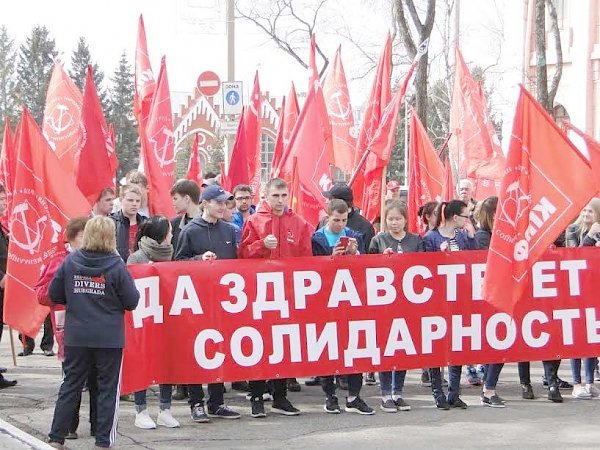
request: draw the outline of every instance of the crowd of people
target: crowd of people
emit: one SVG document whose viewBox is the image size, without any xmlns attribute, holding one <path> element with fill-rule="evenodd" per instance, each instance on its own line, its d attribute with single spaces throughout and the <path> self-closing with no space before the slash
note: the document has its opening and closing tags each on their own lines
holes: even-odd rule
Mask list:
<svg viewBox="0 0 600 450">
<path fill-rule="evenodd" d="M 326 214 L 315 228 L 289 208 L 289 188 L 284 180 L 274 178 L 264 186 L 258 205 L 251 204 L 254 194 L 250 186 L 240 185 L 227 193 L 213 177 L 201 186 L 191 180 L 180 180 L 170 189 L 176 218 L 148 215 L 148 182 L 142 173 L 131 171 L 116 200 L 113 189 L 102 190 L 89 218 L 73 218 L 66 227 L 65 250 L 49 262 L 36 287 L 39 301 L 52 307 L 48 327 L 58 343 L 58 353 L 64 372 L 49 436 L 52 445 L 61 448 L 66 439 L 76 439 L 82 389 L 89 390 L 91 429 L 98 447 L 110 447 L 114 442 L 118 412 L 118 384 L 124 340 L 124 311 L 136 309 L 139 295 L 125 265 L 166 261 L 296 257 L 312 256 L 464 251 L 489 248 L 498 201 L 496 196 L 478 202 L 473 199 L 473 186 L 469 180 L 461 180 L 457 187 L 457 198 L 447 202 L 427 202 L 418 210 L 422 233 L 412 233 L 407 230 L 408 210 L 398 182 L 389 181 L 384 211 L 375 228 L 353 204 L 353 191 L 346 183 L 336 183 L 324 194 L 328 199 Z M 212 418 L 239 419 L 242 415 L 225 404 L 223 382 L 207 385 L 208 400 L 202 385 L 174 386 L 165 383 L 159 386 L 159 412 L 155 421 L 148 412 L 146 390 L 134 393 L 136 428 L 151 429 L 160 426 L 175 428 L 181 425 L 171 413 L 171 399 L 188 399 L 193 422 L 209 422 Z M 423 385 L 430 386 L 435 406 L 443 410 L 468 408 L 460 396 L 460 381 L 464 373 L 469 384 L 482 386 L 480 401 L 485 406 L 504 408 L 507 402 L 495 391 L 503 363 L 447 367 L 447 382 L 442 368 L 423 368 L 421 379 Z M 372 384 L 376 374 L 355 373 L 343 376 L 323 375 L 307 380 L 306 385 L 320 385 L 325 395 L 324 412 L 334 414 L 348 412 L 369 415 L 376 411 L 361 398 L 363 383 Z M 301 414 L 288 397 L 288 392 L 302 389 L 296 379 L 240 381 L 232 383 L 233 389 L 247 391 L 253 418 L 266 417 L 265 401 L 272 400 L 270 412 L 291 416 Z M 553 402 L 562 402 L 561 389 L 572 389 L 573 398 L 586 399 L 600 396 L 600 390 L 593 384 L 599 377 L 596 357 L 583 358 L 584 376 L 582 381 L 580 359 L 571 360 L 573 385 L 557 377 L 560 360 L 543 362 L 548 399 Z M 557 246 L 600 246 L 600 199 L 594 198 L 556 241 Z M 409 411 L 411 407 L 402 396 L 406 370 L 379 372 L 381 400 L 378 408 L 385 412 Z M 529 372 L 529 361 L 518 364 L 523 399 L 534 399 Z M 7 233 L 3 228 L 0 243 L 0 270 L 5 270 Z M 33 343 L 24 338 L 23 357 L 33 352 Z M 349 391 L 341 407 L 336 393 L 342 389 Z M 1 377 L 2 388 L 13 384 Z"/>
</svg>

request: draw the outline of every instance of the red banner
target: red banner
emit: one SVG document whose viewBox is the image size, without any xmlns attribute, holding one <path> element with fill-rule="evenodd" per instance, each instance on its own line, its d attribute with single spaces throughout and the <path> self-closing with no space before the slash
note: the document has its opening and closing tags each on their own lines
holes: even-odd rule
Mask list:
<svg viewBox="0 0 600 450">
<path fill-rule="evenodd" d="M 134 266 L 130 268 L 141 294 L 140 304 L 134 312 L 127 314 L 127 333 L 123 375 L 123 392 L 131 392 L 156 383 L 196 383 L 364 372 L 394 369 L 408 369 L 455 364 L 540 360 L 596 355 L 600 353 L 600 318 L 597 310 L 597 279 L 600 274 L 600 253 L 596 248 L 550 249 L 532 269 L 526 300 L 519 303 L 512 317 L 495 309 L 481 298 L 481 290 L 486 251 L 294 258 L 277 260 L 228 260 L 209 262 L 195 261 Z"/>
</svg>

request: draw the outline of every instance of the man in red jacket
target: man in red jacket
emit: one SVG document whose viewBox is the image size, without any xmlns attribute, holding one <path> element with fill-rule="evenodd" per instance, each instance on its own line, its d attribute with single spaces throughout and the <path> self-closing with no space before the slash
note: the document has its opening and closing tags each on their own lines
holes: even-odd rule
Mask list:
<svg viewBox="0 0 600 450">
<path fill-rule="evenodd" d="M 251 215 L 244 224 L 239 252 L 239 258 L 261 258 L 265 259 L 298 256 L 312 256 L 311 240 L 312 228 L 308 223 L 288 209 L 289 191 L 287 184 L 284 180 L 276 178 L 269 181 L 265 187 L 267 197 L 262 201 L 255 214 Z M 272 411 L 286 415 L 298 415 L 300 411 L 291 404 L 287 397 L 287 379 L 282 379 L 273 380 L 273 396 Z M 266 380 L 250 381 L 251 395 L 252 417 L 266 417 L 262 396 L 266 391 Z"/>
</svg>

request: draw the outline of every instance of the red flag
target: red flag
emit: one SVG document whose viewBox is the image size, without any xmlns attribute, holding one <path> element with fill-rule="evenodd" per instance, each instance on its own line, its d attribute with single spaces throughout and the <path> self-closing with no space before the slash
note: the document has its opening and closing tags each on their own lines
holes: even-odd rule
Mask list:
<svg viewBox="0 0 600 450">
<path fill-rule="evenodd" d="M 51 147 L 55 152 L 66 171 L 71 177 L 75 178 L 78 157 L 80 129 L 79 129 L 82 103 L 83 99 L 82 94 L 63 68 L 57 61 L 54 66 L 47 93 L 43 124 L 43 133 Z"/>
<path fill-rule="evenodd" d="M 135 71 L 134 114 L 139 124 L 144 128 L 149 114 L 156 86 L 155 80 L 151 66 L 147 46 L 145 27 L 142 14 L 140 15 L 138 26 L 135 65 Z"/>
<path fill-rule="evenodd" d="M 444 173 L 445 171 L 444 184 L 441 199 L 444 201 L 449 201 L 455 198 L 456 193 L 455 192 L 455 187 L 453 175 L 451 162 L 449 157 L 446 157 L 444 164 Z"/>
<path fill-rule="evenodd" d="M 565 125 L 569 137 L 574 144 L 586 157 L 590 162 L 590 164 L 594 173 L 599 193 L 600 191 L 600 143 L 570 123 L 566 122 Z M 573 140 L 569 131 L 580 137 L 583 145 L 577 145 L 581 143 Z"/>
<path fill-rule="evenodd" d="M 310 47 L 309 52 L 309 62 L 308 66 L 309 76 L 309 84 L 308 89 L 310 90 L 314 85 L 315 81 L 319 81 L 320 78 L 316 63 L 316 45 L 315 34 L 311 33 Z"/>
<path fill-rule="evenodd" d="M 337 50 L 331 70 L 326 77 L 323 84 L 323 93 L 326 100 L 328 114 L 332 128 L 332 145 L 333 149 L 334 165 L 346 173 L 351 173 L 354 161 L 354 156 L 356 149 L 356 131 L 354 121 L 354 117 L 350 100 L 344 68 L 341 59 L 341 45 Z"/>
<path fill-rule="evenodd" d="M 11 130 L 9 118 L 6 116 L 2 145 L 2 150 L 0 154 L 0 182 L 5 189 L 7 206 L 3 214 L 0 218 L 0 223 L 8 230 L 8 218 L 10 217 L 13 183 L 15 170 L 14 165 L 16 161 L 16 156 L 14 153 L 14 137 Z"/>
<path fill-rule="evenodd" d="M 9 222 L 10 235 L 9 252 L 7 267 L 8 278 L 4 300 L 4 322 L 28 336 L 35 336 L 48 313 L 48 308 L 39 304 L 33 288 L 45 263 L 54 255 L 63 248 L 62 233 L 69 218 L 88 215 L 91 208 L 75 184 L 74 178 L 67 173 L 50 147 L 29 112 L 24 108 L 19 134 L 16 143 L 18 154 L 17 167 L 14 180 L 13 207 Z"/>
<path fill-rule="evenodd" d="M 373 138 L 379 126 L 384 109 L 392 97 L 390 80 L 391 74 L 391 50 L 392 44 L 391 35 L 388 33 L 384 47 L 379 59 L 375 76 L 368 101 L 365 107 L 363 118 L 357 142 L 353 165 L 356 170 L 367 149 L 369 143 Z M 363 192 L 368 185 L 365 182 L 365 165 L 359 169 L 353 182 L 352 187 L 355 205 L 360 208 L 364 207 L 363 196 Z M 368 155 L 367 160 L 375 158 L 375 156 Z M 376 160 L 372 166 L 377 167 Z M 381 179 L 379 182 L 381 188 Z"/>
<path fill-rule="evenodd" d="M 282 112 L 276 144 L 273 157 L 271 177 L 277 176 L 286 179 L 290 179 L 290 174 L 285 174 L 281 173 L 281 161 L 288 145 L 294 128 L 298 118 L 300 110 L 294 84 L 292 82 L 288 96 L 284 99 L 285 101 L 281 108 Z"/>
<path fill-rule="evenodd" d="M 149 208 L 152 215 L 162 214 L 169 217 L 173 210 L 170 194 L 170 190 L 173 184 L 175 163 L 172 114 L 168 78 L 165 57 L 163 56 L 152 103 L 145 132 L 146 144 L 144 155 L 144 169 L 149 182 Z"/>
<path fill-rule="evenodd" d="M 408 227 L 410 232 L 420 233 L 418 217 L 418 210 L 420 206 L 429 201 L 440 201 L 443 192 L 445 176 L 445 170 L 425 129 L 415 111 L 411 107 L 410 112 L 409 149 L 409 175 L 408 200 L 407 204 L 409 208 L 408 217 Z"/>
<path fill-rule="evenodd" d="M 285 95 L 282 100 L 281 111 L 280 118 L 279 119 L 278 130 L 274 148 L 271 166 L 270 178 L 274 178 L 279 176 L 279 167 L 284 150 L 284 141 L 283 141 L 285 122 L 285 114 L 286 100 Z"/>
<path fill-rule="evenodd" d="M 294 157 L 297 157 L 297 171 L 302 193 L 302 200 L 299 204 L 296 212 L 300 215 L 310 224 L 316 226 L 319 220 L 319 216 L 326 203 L 322 193 L 331 187 L 330 169 L 333 159 L 331 152 L 331 126 L 327 114 L 327 110 L 320 83 L 317 78 L 313 83 L 307 94 L 306 100 L 303 107 L 282 160 L 281 173 L 293 174 L 293 165 Z"/>
<path fill-rule="evenodd" d="M 498 138 L 488 113 L 485 96 L 480 84 L 475 82 L 457 46 L 456 51 L 456 63 L 455 78 L 450 117 L 450 128 L 452 135 L 448 143 L 450 156 L 458 168 L 459 178 L 468 178 L 472 180 L 475 186 L 474 194 L 479 198 L 497 194 L 497 187 L 502 178 L 505 161 Z"/>
<path fill-rule="evenodd" d="M 261 121 L 262 117 L 261 108 L 261 96 L 259 82 L 258 71 L 256 71 L 254 81 L 253 91 L 252 91 L 249 105 L 245 111 L 246 117 L 244 121 L 244 143 L 247 147 L 248 178 L 256 200 L 259 200 L 259 194 L 261 178 Z"/>
<path fill-rule="evenodd" d="M 247 153 L 248 147 L 245 143 L 245 119 L 246 115 L 245 110 L 249 107 L 245 106 L 242 111 L 239 122 L 229 163 L 229 168 L 227 174 L 227 184 L 223 184 L 223 188 L 231 192 L 232 188 L 239 184 L 249 184 L 248 162 L 248 155 Z"/>
<path fill-rule="evenodd" d="M 298 169 L 297 157 L 294 157 L 293 161 L 292 174 L 290 185 L 289 193 L 290 199 L 290 208 L 296 212 L 302 203 L 302 192 L 300 183 L 300 179 Z"/>
<path fill-rule="evenodd" d="M 108 187 L 114 187 L 115 174 L 111 156 L 114 152 L 109 131 L 104 116 L 93 79 L 92 66 L 88 65 L 81 118 L 81 136 L 79 166 L 76 179 L 77 186 L 92 206 L 97 200 L 101 191 Z"/>
<path fill-rule="evenodd" d="M 231 192 L 231 184 L 226 173 L 225 168 L 224 162 L 220 162 L 219 165 L 220 169 L 221 181 L 221 186 L 222 186 L 224 190 Z"/>
<path fill-rule="evenodd" d="M 533 265 L 595 194 L 596 188 L 591 167 L 544 110 L 523 87 L 517 104 L 505 172 L 501 187 L 487 262 L 487 267 L 484 282 L 484 298 L 499 309 L 512 313 L 516 304 L 523 296 L 532 294 L 525 291 L 529 277 L 528 273 Z"/>
<path fill-rule="evenodd" d="M 202 185 L 203 182 L 202 171 L 199 154 L 198 141 L 198 133 L 195 134 L 190 154 L 187 172 L 186 179 L 194 181 L 198 183 L 198 185 Z"/>
<path fill-rule="evenodd" d="M 375 134 L 369 142 L 367 149 L 368 153 L 364 169 L 364 175 L 365 185 L 363 199 L 363 214 L 369 221 L 374 222 L 381 213 L 382 191 L 382 185 L 386 168 L 390 159 L 396 135 L 399 111 L 404 100 L 406 90 L 419 59 L 415 59 L 406 75 L 402 84 L 392 99 L 383 111 Z"/>
</svg>

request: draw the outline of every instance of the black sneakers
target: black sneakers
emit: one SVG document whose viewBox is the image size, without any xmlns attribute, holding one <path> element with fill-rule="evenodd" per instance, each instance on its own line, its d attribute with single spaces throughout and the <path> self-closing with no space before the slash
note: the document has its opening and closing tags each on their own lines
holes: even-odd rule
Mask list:
<svg viewBox="0 0 600 450">
<path fill-rule="evenodd" d="M 481 402 L 482 405 L 495 408 L 504 408 L 506 407 L 505 402 L 502 398 L 497 395 L 494 395 L 490 397 L 486 397 L 486 396 L 482 394 L 480 398 Z"/>
<path fill-rule="evenodd" d="M 326 398 L 326 402 L 324 406 L 324 410 L 328 413 L 335 414 L 340 414 L 341 410 L 340 409 L 338 400 L 337 396 L 333 395 Z"/>
<path fill-rule="evenodd" d="M 521 384 L 522 396 L 523 399 L 526 399 L 531 400 L 535 398 L 533 390 L 531 384 Z"/>
<path fill-rule="evenodd" d="M 557 377 L 557 382 L 559 389 L 572 389 L 573 385 L 570 383 Z M 544 375 L 542 379 L 543 386 L 547 387 L 548 385 L 548 381 L 547 379 Z"/>
<path fill-rule="evenodd" d="M 205 423 L 210 422 L 210 420 L 205 410 L 204 404 L 198 403 L 200 404 L 193 405 L 191 408 L 191 417 L 194 422 L 201 423 Z"/>
<path fill-rule="evenodd" d="M 375 378 L 375 374 L 373 373 L 367 373 L 365 379 L 365 385 L 376 385 L 377 383 L 376 379 Z"/>
<path fill-rule="evenodd" d="M 266 413 L 264 407 L 264 403 L 262 399 L 257 397 L 255 398 L 251 398 L 251 417 L 256 418 L 262 418 L 266 417 Z"/>
<path fill-rule="evenodd" d="M 549 400 L 555 403 L 562 403 L 563 399 L 558 387 L 554 386 L 553 386 L 549 388 L 548 393 L 548 400 Z"/>
<path fill-rule="evenodd" d="M 395 404 L 399 411 L 409 411 L 411 410 L 411 406 L 401 397 L 400 397 L 395 400 L 394 401 Z"/>
<path fill-rule="evenodd" d="M 443 410 L 447 410 L 451 409 L 446 399 L 445 395 L 441 395 L 435 398 L 435 402 L 436 408 Z"/>
<path fill-rule="evenodd" d="M 385 412 L 390 413 L 395 413 L 399 410 L 398 409 L 395 402 L 391 399 L 387 399 L 387 400 L 381 402 L 380 409 Z"/>
<path fill-rule="evenodd" d="M 287 389 L 291 392 L 300 392 L 301 390 L 301 386 L 298 382 L 296 378 L 289 378 L 291 379 L 287 379 Z"/>
<path fill-rule="evenodd" d="M 373 409 L 368 406 L 360 397 L 356 397 L 352 402 L 346 401 L 345 412 L 351 412 L 356 413 L 364 415 L 371 415 L 375 413 Z"/>
<path fill-rule="evenodd" d="M 281 397 L 283 398 L 278 398 L 273 400 L 272 406 L 271 408 L 273 412 L 281 414 L 288 416 L 295 416 L 300 414 L 300 410 L 294 407 L 291 403 L 286 397 Z"/>
<path fill-rule="evenodd" d="M 225 405 L 221 405 L 214 411 L 208 411 L 208 416 L 217 418 L 228 419 L 239 419 L 241 416 L 241 414 L 237 412 L 232 410 Z"/>
<path fill-rule="evenodd" d="M 452 402 L 448 402 L 449 407 L 455 409 L 467 409 L 468 405 L 458 397 L 453 401 Z"/>
</svg>

